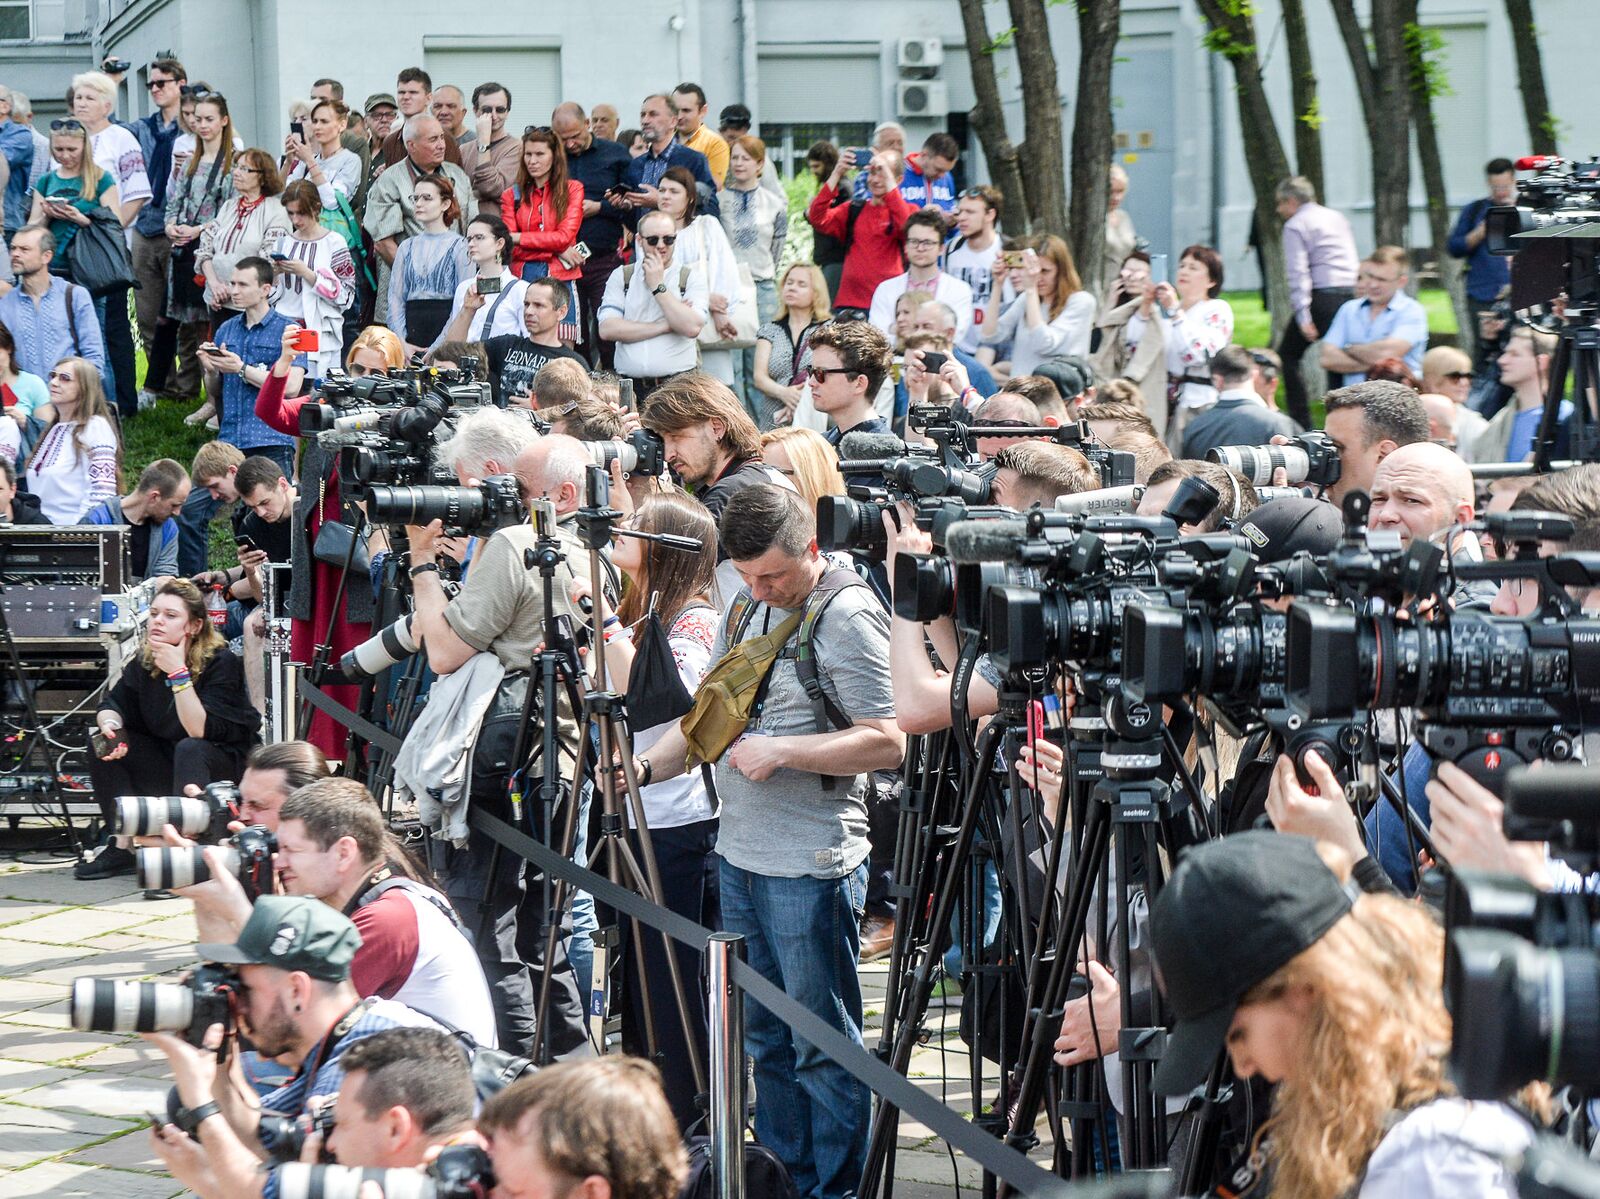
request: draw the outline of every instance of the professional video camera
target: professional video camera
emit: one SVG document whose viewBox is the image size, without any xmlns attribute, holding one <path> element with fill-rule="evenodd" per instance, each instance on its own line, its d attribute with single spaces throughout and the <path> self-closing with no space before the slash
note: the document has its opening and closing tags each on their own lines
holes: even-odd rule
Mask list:
<svg viewBox="0 0 1600 1199">
<path fill-rule="evenodd" d="M 374 1182 L 385 1199 L 485 1199 L 496 1185 L 491 1161 L 485 1151 L 474 1145 L 455 1145 L 444 1148 L 426 1170 L 366 1168 L 286 1162 L 278 1171 L 279 1192 L 283 1199 L 358 1199 L 363 1182 Z"/>
<path fill-rule="evenodd" d="M 1591 1089 L 1600 1084 L 1600 963 L 1595 935 L 1600 899 L 1592 895 L 1541 891 L 1521 879 L 1457 869 L 1446 893 L 1445 993 L 1453 1024 L 1452 1068 L 1459 1090 L 1466 1098 L 1505 1098 L 1530 1081 L 1541 1080 Z M 1600 775 L 1594 767 L 1567 765 L 1515 771 L 1506 781 L 1503 829 L 1512 840 L 1548 842 L 1553 852 L 1581 870 L 1592 871 L 1600 860 L 1600 824 L 1593 801 Z"/>
<path fill-rule="evenodd" d="M 149 890 L 165 890 L 190 886 L 211 879 L 211 871 L 201 846 L 181 847 L 164 846 L 138 849 L 136 869 L 139 887 Z M 224 857 L 227 873 L 237 878 L 251 900 L 270 890 L 273 858 L 277 850 L 277 839 L 265 826 L 253 825 L 240 831 L 218 848 Z"/>
<path fill-rule="evenodd" d="M 1298 436 L 1281 445 L 1249 446 L 1218 446 L 1207 451 L 1207 460 L 1235 471 L 1257 486 L 1270 485 L 1275 470 L 1283 468 L 1289 485 L 1307 484 L 1324 489 L 1340 480 L 1341 463 L 1337 447 L 1325 433 L 1313 431 Z"/>
<path fill-rule="evenodd" d="M 455 413 L 472 410 L 492 403 L 489 386 L 476 380 L 476 360 L 466 359 L 456 368 L 404 368 L 385 376 L 367 376 L 354 380 L 336 371 L 325 378 L 315 401 L 300 408 L 300 435 L 315 438 L 321 447 L 339 452 L 341 477 L 351 482 L 353 491 L 373 485 L 418 485 L 433 481 L 430 447 L 452 428 Z"/>
<path fill-rule="evenodd" d="M 123 1033 L 174 1032 L 183 1035 L 190 1043 L 200 1047 L 207 1029 L 218 1023 L 231 1030 L 241 989 L 240 977 L 233 968 L 206 963 L 199 966 L 180 984 L 85 977 L 74 980 L 69 1009 L 71 1024 L 79 1031 Z"/>
<path fill-rule="evenodd" d="M 170 824 L 184 837 L 210 843 L 219 843 L 229 836 L 228 823 L 240 820 L 242 801 L 237 785 L 232 782 L 216 782 L 205 787 L 200 797 L 173 796 L 169 797 L 135 796 L 119 796 L 112 831 L 119 835 L 134 837 L 161 835 L 164 826 Z"/>
<path fill-rule="evenodd" d="M 1517 204 L 1491 207 L 1485 217 L 1486 246 L 1490 253 L 1505 256 L 1514 255 L 1527 244 L 1512 240 L 1519 235 L 1544 231 L 1546 237 L 1559 237 L 1577 226 L 1600 220 L 1600 159 L 1584 163 L 1549 155 L 1534 155 L 1518 159 L 1515 164 L 1517 171 L 1536 171 L 1535 176 L 1519 181 Z"/>
</svg>

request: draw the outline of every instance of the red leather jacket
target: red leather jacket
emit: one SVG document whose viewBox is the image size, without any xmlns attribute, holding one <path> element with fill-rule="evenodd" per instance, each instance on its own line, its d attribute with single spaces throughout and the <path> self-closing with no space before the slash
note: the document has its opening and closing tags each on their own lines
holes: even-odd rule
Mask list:
<svg viewBox="0 0 1600 1199">
<path fill-rule="evenodd" d="M 501 195 L 501 214 L 513 236 L 511 271 L 520 278 L 524 264 L 530 261 L 548 261 L 550 277 L 560 280 L 575 280 L 581 275 L 581 267 L 565 267 L 557 257 L 576 243 L 583 215 L 584 188 L 581 182 L 569 180 L 567 184 L 567 203 L 565 215 L 558 219 L 551 189 L 547 186 L 521 194 L 515 185 Z"/>
</svg>

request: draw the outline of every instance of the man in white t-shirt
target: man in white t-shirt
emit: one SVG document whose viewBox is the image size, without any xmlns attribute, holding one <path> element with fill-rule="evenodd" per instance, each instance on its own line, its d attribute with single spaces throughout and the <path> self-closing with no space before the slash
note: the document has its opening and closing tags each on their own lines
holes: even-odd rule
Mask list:
<svg viewBox="0 0 1600 1199">
<path fill-rule="evenodd" d="M 973 320 L 956 343 L 967 354 L 976 354 L 986 313 L 991 316 L 1001 307 L 1005 296 L 992 296 L 995 280 L 993 265 L 1001 250 L 1001 240 L 996 228 L 1003 204 L 1003 193 L 993 186 L 985 185 L 965 190 L 958 196 L 956 222 L 958 235 L 945 255 L 945 272 L 967 284 L 971 291 L 973 302 Z"/>
<path fill-rule="evenodd" d="M 945 230 L 943 218 L 934 209 L 919 209 L 907 217 L 904 238 L 904 253 L 908 270 L 881 281 L 874 291 L 869 314 L 869 321 L 892 340 L 895 336 L 895 311 L 898 300 L 909 291 L 922 291 L 948 306 L 957 314 L 958 339 L 968 336 L 973 322 L 973 292 L 965 282 L 940 269 L 939 258 L 944 244 Z"/>
<path fill-rule="evenodd" d="M 95 164 L 110 174 L 118 189 L 120 220 L 126 232 L 152 196 L 144 154 L 136 135 L 111 121 L 116 101 L 116 85 L 110 77 L 100 72 L 88 72 L 72 78 L 72 110 L 89 134 Z M 123 420 L 137 414 L 136 363 L 131 323 L 128 316 L 125 291 L 116 291 L 107 296 L 103 326 L 106 342 L 108 389 Z"/>
</svg>

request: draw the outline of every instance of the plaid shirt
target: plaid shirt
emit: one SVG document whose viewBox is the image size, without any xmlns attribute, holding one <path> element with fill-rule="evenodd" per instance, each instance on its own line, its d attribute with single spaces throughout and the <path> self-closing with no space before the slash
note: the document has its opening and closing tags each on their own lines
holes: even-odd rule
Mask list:
<svg viewBox="0 0 1600 1199">
<path fill-rule="evenodd" d="M 259 389 L 245 383 L 242 373 L 223 375 L 219 440 L 232 444 L 247 454 L 255 448 L 296 444 L 297 438 L 277 432 L 256 416 L 255 407 Z M 231 318 L 220 327 L 215 339 L 217 345 L 238 355 L 246 366 L 256 365 L 271 366 L 281 353 L 283 331 L 292 322 L 270 308 L 258 324 L 249 326 L 243 313 Z M 305 369 L 308 361 L 302 353 L 293 364 Z"/>
<path fill-rule="evenodd" d="M 400 1027 L 442 1027 L 429 1017 L 395 1001 L 374 998 L 364 1001 L 366 1006 L 352 1027 L 326 1051 L 326 1056 L 317 1060 L 314 1074 L 299 1073 L 282 1086 L 262 1097 L 261 1104 L 263 1111 L 296 1117 L 309 1109 L 312 1100 L 336 1095 L 342 1083 L 343 1073 L 342 1056 L 353 1044 L 377 1033 Z M 267 1174 L 263 1189 L 263 1199 L 278 1199 L 278 1172 L 274 1169 Z M 264 1144 L 269 1153 L 273 1146 Z"/>
</svg>

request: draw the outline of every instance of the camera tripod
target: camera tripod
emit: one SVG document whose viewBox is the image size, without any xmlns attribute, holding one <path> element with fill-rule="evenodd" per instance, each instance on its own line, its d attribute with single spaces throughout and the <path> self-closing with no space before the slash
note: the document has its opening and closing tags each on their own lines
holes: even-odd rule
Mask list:
<svg viewBox="0 0 1600 1199">
<path fill-rule="evenodd" d="M 570 858 L 575 851 L 580 803 L 586 781 L 592 781 L 600 799 L 599 842 L 588 851 L 590 869 L 604 857 L 607 878 L 664 907 L 660 876 L 632 758 L 632 739 L 622 696 L 609 689 L 604 644 L 605 576 L 602 552 L 616 531 L 678 549 L 702 551 L 698 541 L 614 528 L 622 513 L 609 506 L 609 479 L 602 468 L 589 467 L 585 506 L 577 511 L 577 524 L 589 557 L 590 577 L 598 599 L 589 606 L 591 651 L 595 658 L 595 687 L 586 691 L 574 639 L 554 610 L 555 569 L 563 558 L 550 515 L 542 520 L 530 567 L 539 569 L 543 586 L 547 647 L 538 656 L 538 693 L 530 683 L 519 740 L 527 738 L 535 693 L 542 704 L 541 742 L 527 764 L 541 763 L 539 810 L 545 830 L 552 830 L 561 792 L 556 712 L 563 692 L 574 716 L 581 713 L 596 739 L 575 754 L 559 853 Z M 672 940 L 659 933 L 696 1093 L 705 1089 L 705 1069 L 696 1047 L 704 1045 L 704 1031 L 697 1029 Z M 562 915 L 571 887 L 565 879 L 554 883 L 544 875 L 544 962 L 554 960 Z M 547 968 L 541 975 L 536 1007 L 535 1061 L 545 1061 L 552 976 Z M 620 942 L 616 929 L 602 929 L 596 939 L 595 977 L 602 993 L 599 1011 L 607 1009 L 608 952 Z M 639 995 L 647 1056 L 659 1062 L 658 1016 L 647 990 Z M 630 944 L 638 979 L 646 977 L 645 930 L 630 917 Z M 630 815 L 639 852 L 627 840 Z M 520 795 L 513 794 L 514 813 L 520 822 Z M 613 761 L 621 765 L 621 789 Z M 519 743 L 518 763 L 527 748 Z"/>
<path fill-rule="evenodd" d="M 1541 472 L 1548 471 L 1555 456 L 1561 432 L 1560 408 L 1570 378 L 1573 385 L 1573 410 L 1568 428 L 1569 458 L 1585 462 L 1600 461 L 1600 367 L 1600 329 L 1594 324 L 1600 312 L 1600 262 L 1595 238 L 1571 236 L 1560 239 L 1566 250 L 1566 305 L 1555 351 L 1551 357 L 1544 407 L 1535 441 L 1535 468 Z"/>
</svg>

